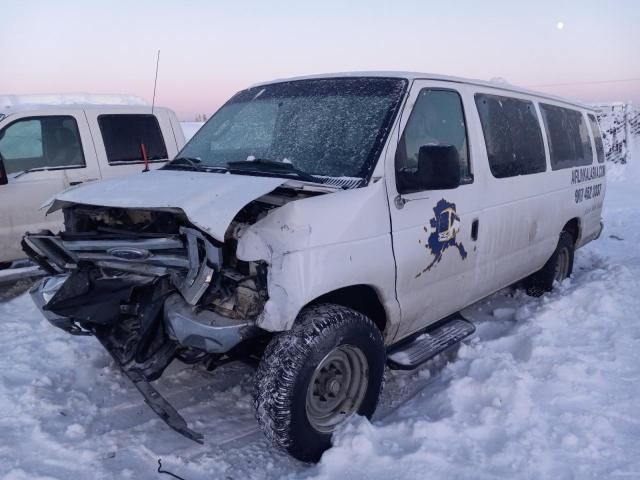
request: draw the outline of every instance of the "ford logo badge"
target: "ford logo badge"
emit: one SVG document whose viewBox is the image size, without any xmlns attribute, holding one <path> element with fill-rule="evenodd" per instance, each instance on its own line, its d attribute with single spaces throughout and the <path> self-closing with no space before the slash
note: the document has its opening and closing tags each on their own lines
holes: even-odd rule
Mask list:
<svg viewBox="0 0 640 480">
<path fill-rule="evenodd" d="M 151 256 L 151 252 L 145 249 L 136 248 L 132 247 L 115 247 L 108 250 L 107 253 L 116 258 L 123 260 L 128 260 L 132 261 L 137 260 L 143 260 L 148 258 Z"/>
</svg>

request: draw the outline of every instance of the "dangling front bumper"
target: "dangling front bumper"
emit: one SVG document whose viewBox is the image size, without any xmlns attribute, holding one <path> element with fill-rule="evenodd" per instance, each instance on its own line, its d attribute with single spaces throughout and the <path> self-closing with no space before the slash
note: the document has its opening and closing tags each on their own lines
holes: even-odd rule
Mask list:
<svg viewBox="0 0 640 480">
<path fill-rule="evenodd" d="M 146 280 L 138 284 L 144 295 L 136 294 L 137 298 L 147 299 L 134 309 L 140 317 L 140 329 L 147 328 L 148 336 L 138 334 L 137 329 L 135 338 L 128 335 L 127 316 L 120 318 L 117 311 L 105 316 L 112 319 L 107 323 L 100 317 L 94 324 L 87 320 L 87 312 L 91 312 L 90 299 L 100 293 L 99 287 L 90 291 L 89 297 L 79 296 L 78 309 L 84 315 L 81 320 L 60 314 L 61 310 L 56 306 L 50 308 L 49 304 L 59 305 L 57 293 L 64 297 L 65 291 L 72 291 L 80 273 L 76 272 L 44 278 L 31 288 L 30 293 L 37 307 L 51 324 L 73 335 L 93 335 L 97 338 L 141 394 L 148 405 L 170 428 L 196 442 L 203 443 L 202 435 L 190 429 L 186 421 L 178 412 L 149 382 L 159 377 L 181 347 L 195 348 L 210 353 L 226 353 L 242 341 L 253 336 L 259 331 L 252 320 L 236 320 L 227 318 L 208 310 L 189 305 L 179 293 L 170 293 L 167 279 Z M 68 299 L 62 299 L 67 302 L 64 311 L 74 311 Z M 121 309 L 128 310 L 132 305 L 121 305 Z M 140 358 L 140 351 L 144 351 L 144 358 Z M 124 274 L 122 281 L 127 282 Z M 68 297 L 73 301 L 73 294 Z"/>
</svg>

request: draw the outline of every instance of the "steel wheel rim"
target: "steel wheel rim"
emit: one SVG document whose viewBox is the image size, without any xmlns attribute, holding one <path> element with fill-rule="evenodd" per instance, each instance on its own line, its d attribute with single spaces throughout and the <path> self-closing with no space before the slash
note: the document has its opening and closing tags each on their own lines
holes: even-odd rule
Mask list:
<svg viewBox="0 0 640 480">
<path fill-rule="evenodd" d="M 559 282 L 563 280 L 568 277 L 569 261 L 569 253 L 567 249 L 563 247 L 558 253 L 556 264 L 554 280 Z"/>
<path fill-rule="evenodd" d="M 357 347 L 350 345 L 341 345 L 329 352 L 318 365 L 314 371 L 307 390 L 306 403 L 306 412 L 309 422 L 313 428 L 322 433 L 332 433 L 336 427 L 358 411 L 366 394 L 368 383 L 368 362 L 363 352 Z"/>
</svg>

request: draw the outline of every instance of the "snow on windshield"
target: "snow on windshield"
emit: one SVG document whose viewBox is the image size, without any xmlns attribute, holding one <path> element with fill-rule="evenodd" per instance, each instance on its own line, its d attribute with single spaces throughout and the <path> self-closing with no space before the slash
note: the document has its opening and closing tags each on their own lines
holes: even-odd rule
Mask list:
<svg viewBox="0 0 640 480">
<path fill-rule="evenodd" d="M 310 174 L 334 177 L 365 177 L 371 169 L 386 135 L 389 123 L 404 91 L 406 81 L 398 79 L 372 78 L 341 78 L 285 82 L 241 91 L 216 113 L 196 134 L 179 156 L 200 159 L 204 165 L 225 166 L 230 162 L 245 161 L 249 158 L 290 163 L 298 169 Z"/>
</svg>

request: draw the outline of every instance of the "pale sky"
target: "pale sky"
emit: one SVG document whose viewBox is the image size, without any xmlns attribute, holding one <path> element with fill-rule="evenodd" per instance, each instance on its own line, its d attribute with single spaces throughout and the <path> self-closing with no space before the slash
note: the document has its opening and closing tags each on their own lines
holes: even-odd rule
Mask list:
<svg viewBox="0 0 640 480">
<path fill-rule="evenodd" d="M 640 105 L 640 0 L 538 0 L 529 2 L 509 0 L 411 1 L 345 1 L 155 0 L 0 0 L 0 94 L 77 93 L 134 94 L 151 101 L 157 49 L 162 50 L 156 104 L 173 108 L 182 120 L 191 120 L 199 113 L 211 114 L 234 93 L 258 81 L 315 73 L 362 70 L 411 70 L 483 79 L 501 77 L 512 83 L 588 102 L 630 100 Z"/>
</svg>

